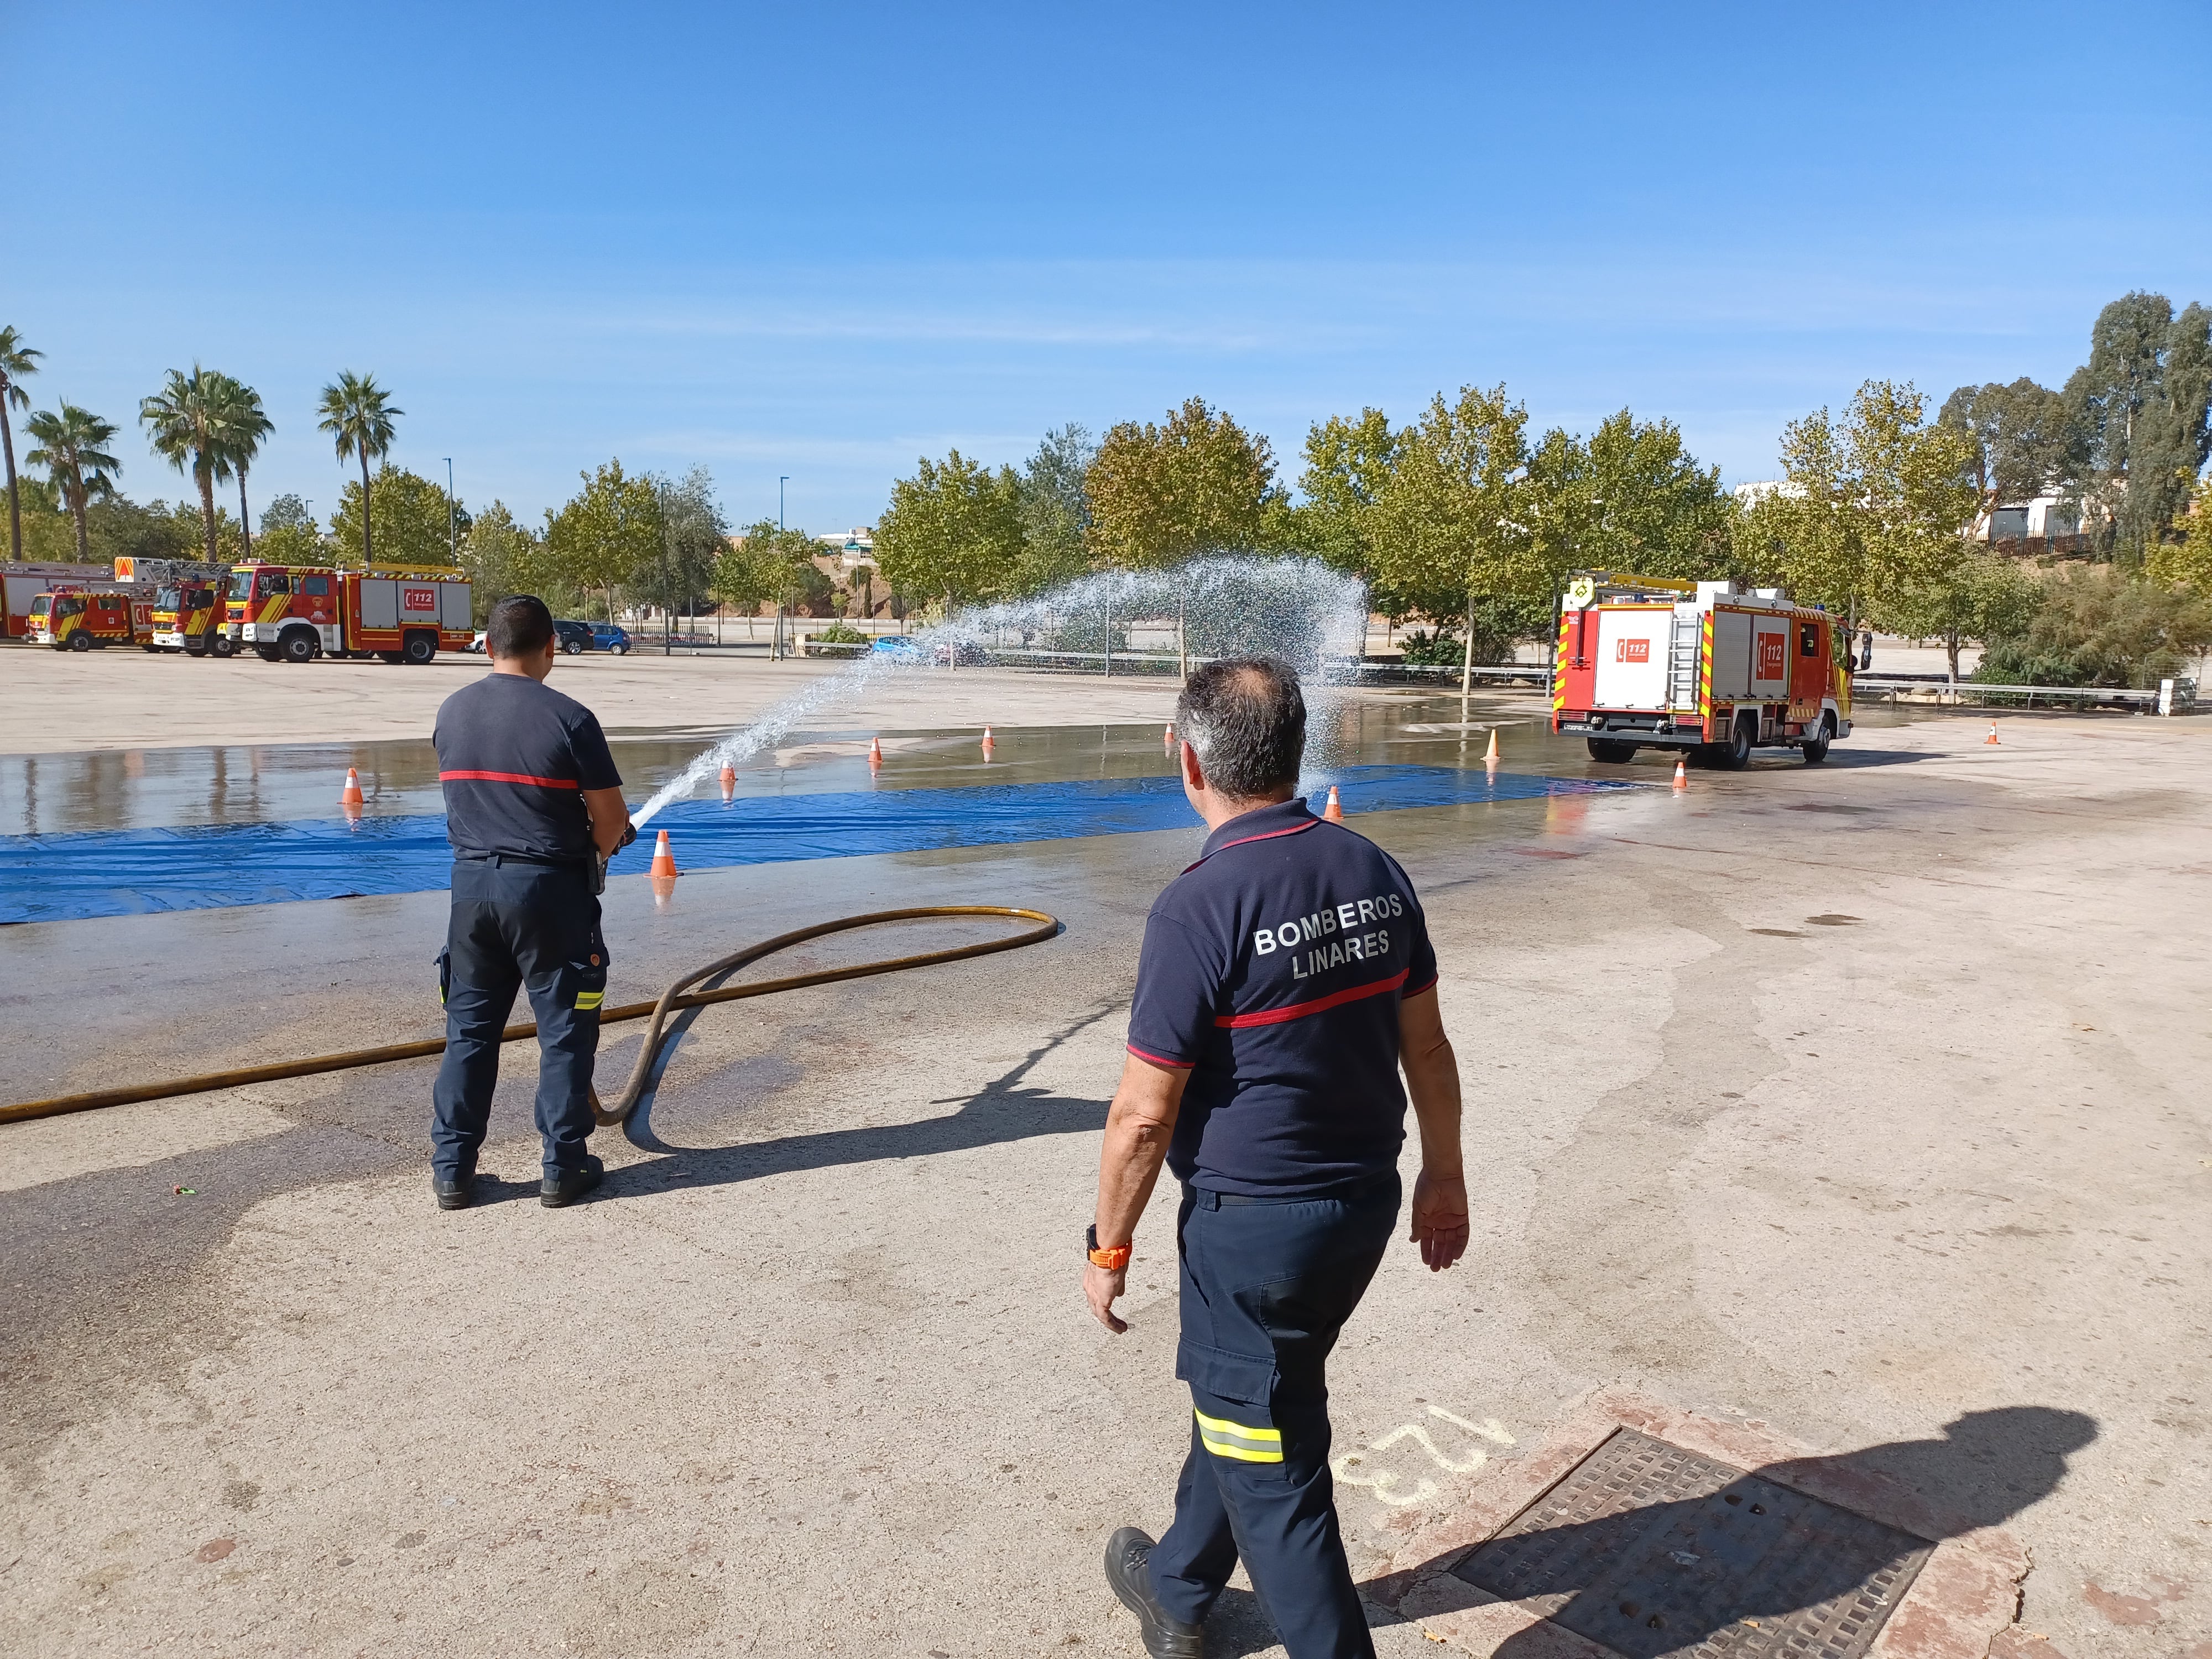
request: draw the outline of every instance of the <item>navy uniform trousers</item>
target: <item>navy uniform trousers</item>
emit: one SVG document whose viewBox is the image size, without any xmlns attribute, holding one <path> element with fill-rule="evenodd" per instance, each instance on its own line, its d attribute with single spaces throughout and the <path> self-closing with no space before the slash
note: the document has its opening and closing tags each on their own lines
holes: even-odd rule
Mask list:
<svg viewBox="0 0 2212 1659">
<path fill-rule="evenodd" d="M 1149 1556 L 1155 1591 L 1170 1617 L 1200 1624 L 1241 1559 L 1291 1659 L 1359 1659 L 1374 1652 L 1341 1540 L 1333 1499 L 1325 1360 L 1371 1279 L 1394 1231 L 1401 1193 L 1395 1170 L 1346 1195 L 1324 1199 L 1252 1200 L 1186 1187 L 1178 1219 L 1181 1326 L 1176 1375 L 1190 1385 L 1195 1413 L 1190 1449 L 1178 1483 L 1175 1521 Z"/>
<path fill-rule="evenodd" d="M 535 1109 L 546 1176 L 580 1168 L 594 1122 L 590 1097 L 609 957 L 600 931 L 600 908 L 587 870 L 492 857 L 455 860 L 447 945 L 439 959 L 447 1044 L 434 1090 L 433 1168 L 441 1180 L 473 1174 L 497 1079 L 501 1036 L 520 988 L 526 989 L 538 1025 L 541 1058 Z"/>
</svg>

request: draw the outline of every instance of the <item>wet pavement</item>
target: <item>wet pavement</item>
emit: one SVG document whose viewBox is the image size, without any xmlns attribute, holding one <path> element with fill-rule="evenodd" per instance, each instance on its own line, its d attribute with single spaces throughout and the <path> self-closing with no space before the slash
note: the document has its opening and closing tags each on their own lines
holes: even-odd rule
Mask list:
<svg viewBox="0 0 2212 1659">
<path fill-rule="evenodd" d="M 629 1132 L 601 1133 L 608 1187 L 574 1211 L 533 1204 L 532 1055 L 508 1050 L 478 1210 L 437 1212 L 423 1173 L 429 1066 L 414 1062 L 0 1128 L 0 1645 L 28 1653 L 716 1652 L 1017 1656 L 1136 1650 L 1097 1571 L 1107 1531 L 1162 1522 L 1189 1419 L 1174 1376 L 1172 1192 L 1145 1219 L 1125 1339 L 1086 1322 L 1073 1274 L 1146 907 L 1200 840 L 1185 828 L 700 871 L 663 908 L 636 877 L 608 893 L 613 996 L 647 995 L 711 954 L 825 917 L 902 904 L 1016 902 L 1060 916 L 1063 938 L 1020 952 L 701 1012 Z M 1963 1477 L 1927 1450 L 1964 1412 L 2088 1425 L 2063 1446 L 2016 1433 L 1974 1449 L 1974 1515 L 2033 1550 L 2023 1626 L 2051 1659 L 2164 1659 L 2212 1636 L 2204 1434 L 2205 1118 L 2201 930 L 2212 775 L 2186 722 L 2007 720 L 2001 749 L 1963 721 L 1863 729 L 1818 769 L 1783 755 L 1664 787 L 1356 814 L 1423 895 L 1465 1085 L 1476 1240 L 1462 1267 L 1432 1277 L 1396 1245 L 1332 1367 L 1341 1507 L 1362 1583 L 1433 1565 L 1420 1542 L 1594 1387 L 1624 1382 L 1676 1407 L 1846 1454 L 1874 1447 L 1932 1492 Z M 441 892 L 6 927 L 0 1097 L 14 1099 L 434 1034 Z M 1158 727 L 1007 732 L 987 769 L 966 732 L 891 751 L 889 789 L 1165 780 Z M 1455 730 L 1456 699 L 1359 700 L 1334 763 L 1480 773 L 1486 732 Z M 1504 770 L 1664 785 L 1665 757 L 1601 769 L 1529 726 L 1503 726 Z M 757 793 L 861 793 L 865 760 L 838 750 L 746 774 Z M 766 965 L 796 972 L 957 941 L 957 926 L 829 939 Z M 1240 1583 L 1208 1632 L 1216 1653 L 1261 1655 L 1273 1638 Z M 328 817 L 335 777 L 300 772 L 301 817 Z M 627 1073 L 635 1026 L 609 1029 L 602 1073 Z M 1377 1633 L 1387 1653 L 1437 1650 L 1405 1626 Z"/>
</svg>

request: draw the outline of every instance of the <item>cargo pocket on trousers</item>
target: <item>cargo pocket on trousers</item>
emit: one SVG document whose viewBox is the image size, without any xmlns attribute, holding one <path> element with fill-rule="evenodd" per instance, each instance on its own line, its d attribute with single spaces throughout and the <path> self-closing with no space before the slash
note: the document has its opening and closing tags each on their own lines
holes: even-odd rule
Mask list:
<svg viewBox="0 0 2212 1659">
<path fill-rule="evenodd" d="M 1246 1356 L 1184 1341 L 1178 1345 L 1176 1376 L 1190 1384 L 1199 1399 L 1193 1407 L 1201 1445 L 1213 1456 L 1248 1464 L 1280 1464 L 1283 1461 L 1282 1435 L 1274 1424 L 1270 1404 L 1278 1371 L 1273 1358 Z"/>
<path fill-rule="evenodd" d="M 434 960 L 437 968 L 440 998 L 441 1007 L 447 1006 L 450 989 L 451 971 L 450 948 L 441 950 Z"/>
<path fill-rule="evenodd" d="M 594 947 L 583 960 L 569 962 L 566 976 L 569 1006 L 579 1012 L 599 1013 L 603 1003 L 607 977 L 608 957 L 603 944 L 594 941 Z"/>
</svg>

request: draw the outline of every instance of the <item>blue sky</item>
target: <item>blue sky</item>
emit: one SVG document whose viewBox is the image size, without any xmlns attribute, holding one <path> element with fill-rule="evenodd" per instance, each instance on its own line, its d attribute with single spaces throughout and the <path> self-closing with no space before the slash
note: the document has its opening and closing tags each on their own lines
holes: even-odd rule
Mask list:
<svg viewBox="0 0 2212 1659">
<path fill-rule="evenodd" d="M 253 484 L 334 506 L 343 476 L 310 411 L 337 368 L 374 371 L 405 410 L 394 459 L 431 476 L 453 455 L 461 497 L 535 518 L 610 454 L 634 468 L 710 465 L 733 519 L 775 513 L 777 475 L 790 474 L 788 519 L 821 532 L 873 521 L 893 477 L 948 448 L 1018 462 L 1048 426 L 1153 417 L 1195 392 L 1270 436 L 1289 476 L 1310 422 L 1374 404 L 1403 421 L 1437 390 L 1504 380 L 1540 424 L 1585 429 L 1615 408 L 1670 417 L 1731 482 L 1770 475 L 1781 422 L 1882 375 L 1931 390 L 2027 373 L 2055 385 L 2081 359 L 2097 307 L 2133 287 L 2212 303 L 2212 8 L 2204 5 L 1502 6 L 734 7 L 43 7 L 3 3 L 12 193 L 0 312 L 48 356 L 30 391 L 40 408 L 64 396 L 123 422 L 167 368 L 200 361 L 256 385 L 278 428 Z M 137 496 L 185 495 L 131 426 L 123 486 Z"/>
</svg>

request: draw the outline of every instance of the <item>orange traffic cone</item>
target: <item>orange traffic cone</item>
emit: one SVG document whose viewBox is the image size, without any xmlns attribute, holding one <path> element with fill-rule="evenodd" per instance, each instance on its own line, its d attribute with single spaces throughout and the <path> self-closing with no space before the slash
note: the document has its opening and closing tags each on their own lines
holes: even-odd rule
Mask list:
<svg viewBox="0 0 2212 1659">
<path fill-rule="evenodd" d="M 1496 728 L 1490 731 L 1488 744 L 1484 758 L 1486 766 L 1494 766 L 1498 763 L 1500 757 L 1498 741 Z"/>
<path fill-rule="evenodd" d="M 1332 784 L 1329 789 L 1328 799 L 1322 817 L 1326 822 L 1342 823 L 1344 816 L 1337 787 Z"/>
<path fill-rule="evenodd" d="M 1990 745 L 1999 745 L 1999 740 L 1996 726 L 1993 721 L 1990 726 L 1988 734 L 1984 740 L 1985 746 Z"/>
<path fill-rule="evenodd" d="M 1171 723 L 1164 727 L 1164 749 L 1172 750 L 1176 744 L 1174 727 Z"/>
<path fill-rule="evenodd" d="M 340 804 L 342 807 L 358 810 L 364 805 L 364 797 L 356 769 L 349 766 L 341 791 Z"/>
<path fill-rule="evenodd" d="M 868 763 L 872 770 L 879 769 L 883 763 L 883 754 L 881 749 L 879 738 L 872 738 L 868 753 Z"/>
<path fill-rule="evenodd" d="M 673 879 L 680 873 L 674 862 L 668 830 L 661 830 L 659 833 L 649 871 L 649 878 L 655 880 Z"/>
<path fill-rule="evenodd" d="M 733 765 L 726 763 L 720 769 L 719 780 L 722 799 L 726 805 L 733 800 L 736 785 L 736 775 Z"/>
<path fill-rule="evenodd" d="M 991 726 L 987 724 L 981 740 L 981 748 L 987 752 L 996 747 Z"/>
<path fill-rule="evenodd" d="M 1673 780 L 1672 789 L 1677 792 L 1686 792 L 1687 785 L 1686 757 L 1678 757 L 1677 764 Z"/>
</svg>

